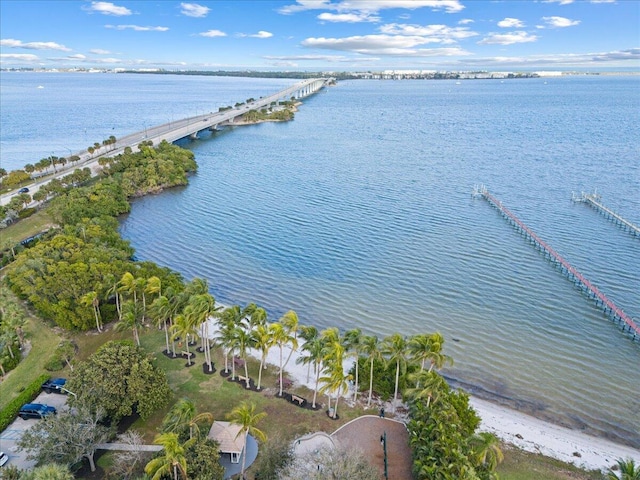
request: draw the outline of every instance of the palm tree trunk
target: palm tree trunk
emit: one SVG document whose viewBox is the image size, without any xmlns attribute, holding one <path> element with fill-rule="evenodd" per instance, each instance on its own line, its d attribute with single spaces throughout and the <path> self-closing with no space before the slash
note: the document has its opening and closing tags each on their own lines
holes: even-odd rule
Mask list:
<svg viewBox="0 0 640 480">
<path fill-rule="evenodd" d="M 280 361 L 279 380 L 279 384 L 280 382 L 279 389 L 279 396 L 282 397 L 283 393 L 283 373 L 282 354 L 282 346 L 280 346 Z"/>
<path fill-rule="evenodd" d="M 245 479 L 244 478 L 244 473 L 246 466 L 246 457 L 247 451 L 246 453 L 247 441 L 247 432 L 245 432 L 244 439 L 244 444 L 243 453 L 242 451 L 243 458 L 241 470 L 241 478 Z"/>
<path fill-rule="evenodd" d="M 169 339 L 168 328 L 167 321 L 164 322 L 164 327 L 166 343 L 166 352 L 168 353 L 170 352 Z"/>
<path fill-rule="evenodd" d="M 316 401 L 318 389 L 318 387 L 320 372 L 319 366 L 317 364 L 313 364 L 316 370 L 316 377 L 312 407 L 316 409 Z"/>
<path fill-rule="evenodd" d="M 393 405 L 393 413 L 395 413 L 396 409 L 397 394 L 398 390 L 399 376 L 399 372 L 400 368 L 399 361 L 397 361 L 396 377 L 395 382 L 394 400 Z"/>
<path fill-rule="evenodd" d="M 91 473 L 96 471 L 96 469 L 95 465 L 93 456 L 94 457 L 93 453 L 85 455 L 87 458 L 90 464 Z"/>
<path fill-rule="evenodd" d="M 245 376 L 246 380 L 245 382 L 247 390 L 249 387 L 250 389 L 250 383 L 249 381 L 247 360 L 245 355 L 243 359 L 244 359 L 244 364 Z"/>
<path fill-rule="evenodd" d="M 261 379 L 263 366 L 264 364 L 265 356 L 264 354 L 261 358 L 261 360 L 259 370 L 259 374 L 257 388 L 259 391 L 261 388 Z"/>
<path fill-rule="evenodd" d="M 355 378 L 354 393 L 354 402 L 358 401 L 357 400 L 358 391 L 359 375 L 359 360 L 357 357 L 356 362 Z"/>
<path fill-rule="evenodd" d="M 337 415 L 339 398 L 340 396 L 340 392 L 338 391 L 335 404 L 333 415 L 333 419 L 336 419 Z"/>
<path fill-rule="evenodd" d="M 370 407 L 371 403 L 372 396 L 373 376 L 373 368 L 374 360 L 372 356 L 371 360 L 370 371 L 370 383 L 369 394 L 368 398 L 367 407 Z"/>
</svg>

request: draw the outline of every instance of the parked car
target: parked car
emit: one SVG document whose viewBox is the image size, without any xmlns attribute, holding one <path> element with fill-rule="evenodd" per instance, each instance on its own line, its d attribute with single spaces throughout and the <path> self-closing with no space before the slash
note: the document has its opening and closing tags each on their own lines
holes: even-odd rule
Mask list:
<svg viewBox="0 0 640 480">
<path fill-rule="evenodd" d="M 4 452 L 0 452 L 0 467 L 5 465 L 8 461 L 9 460 L 9 456 L 5 453 Z"/>
<path fill-rule="evenodd" d="M 47 393 L 57 393 L 66 394 L 68 391 L 63 388 L 66 383 L 66 378 L 52 378 L 43 383 L 41 387 Z"/>
<path fill-rule="evenodd" d="M 23 405 L 20 410 L 18 416 L 24 420 L 31 418 L 39 419 L 44 417 L 48 415 L 57 414 L 57 411 L 55 407 L 44 404 L 31 403 Z"/>
<path fill-rule="evenodd" d="M 29 188 L 25 187 L 23 187 L 18 190 L 18 193 L 27 193 L 29 192 Z"/>
</svg>

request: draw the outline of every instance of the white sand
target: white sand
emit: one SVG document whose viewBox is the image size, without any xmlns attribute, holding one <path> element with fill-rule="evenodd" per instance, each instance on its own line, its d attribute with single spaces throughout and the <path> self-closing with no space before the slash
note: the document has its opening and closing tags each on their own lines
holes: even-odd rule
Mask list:
<svg viewBox="0 0 640 480">
<path fill-rule="evenodd" d="M 505 442 L 527 451 L 544 455 L 590 470 L 606 470 L 620 458 L 633 458 L 636 464 L 640 464 L 640 450 L 614 443 L 606 439 L 594 437 L 581 432 L 556 425 L 517 411 L 471 396 L 471 404 L 481 418 L 480 430 L 493 433 Z M 286 376 L 298 385 L 304 385 L 313 390 L 315 383 L 313 367 L 307 383 L 307 365 L 295 364 L 300 352 L 294 352 L 285 368 Z M 279 348 L 272 347 L 267 357 L 267 362 L 279 368 Z M 366 390 L 368 379 L 359 378 L 360 388 Z M 283 361 L 286 361 L 291 349 L 286 346 L 283 350 Z M 354 360 L 345 360 L 345 370 L 351 369 Z M 261 354 L 253 349 L 250 354 L 259 360 Z M 358 398 L 367 398 L 366 391 Z M 326 402 L 326 398 L 319 396 L 319 401 Z M 392 411 L 387 407 L 387 412 Z M 573 454 L 578 453 L 579 457 Z"/>
</svg>

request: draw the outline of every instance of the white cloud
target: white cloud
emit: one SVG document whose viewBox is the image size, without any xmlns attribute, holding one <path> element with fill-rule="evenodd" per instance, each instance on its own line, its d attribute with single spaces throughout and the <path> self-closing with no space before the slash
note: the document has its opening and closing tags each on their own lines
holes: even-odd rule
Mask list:
<svg viewBox="0 0 640 480">
<path fill-rule="evenodd" d="M 380 27 L 381 33 L 392 35 L 400 35 L 425 37 L 425 43 L 443 43 L 445 44 L 454 43 L 458 40 L 479 35 L 477 33 L 470 30 L 466 27 L 449 27 L 445 25 L 428 25 L 424 26 L 405 24 L 388 24 Z"/>
<path fill-rule="evenodd" d="M 334 2 L 327 0 L 297 0 L 297 3 L 280 8 L 278 12 L 282 14 L 291 14 L 302 11 L 311 10 L 328 10 L 340 12 L 365 12 L 374 13 L 386 9 L 407 9 L 412 10 L 422 8 L 430 8 L 433 10 L 443 10 L 447 13 L 456 13 L 461 11 L 465 8 L 460 2 L 460 0 L 345 0 Z"/>
<path fill-rule="evenodd" d="M 193 3 L 180 3 L 181 10 L 181 14 L 186 16 L 199 18 L 206 17 L 208 13 L 212 10 L 208 7 Z"/>
<path fill-rule="evenodd" d="M 224 37 L 228 35 L 224 32 L 220 31 L 220 30 L 213 29 L 197 34 L 200 36 L 213 38 L 216 37 Z"/>
<path fill-rule="evenodd" d="M 474 23 L 474 20 L 472 19 L 463 19 L 459 21 L 458 24 L 463 25 Z"/>
<path fill-rule="evenodd" d="M 468 52 L 456 47 L 457 48 L 417 49 L 413 47 L 437 41 L 439 41 L 419 36 L 365 35 L 367 36 L 355 36 L 343 38 L 307 38 L 301 43 L 305 47 L 354 52 L 359 54 L 374 55 L 413 56 L 439 56 L 468 55 Z"/>
<path fill-rule="evenodd" d="M 87 57 L 85 55 L 81 54 L 75 54 L 67 57 L 68 58 L 74 60 L 85 60 Z"/>
<path fill-rule="evenodd" d="M 504 28 L 520 28 L 524 27 L 524 23 L 520 20 L 519 19 L 507 17 L 497 23 L 498 26 Z"/>
<path fill-rule="evenodd" d="M 378 22 L 381 17 L 373 16 L 367 13 L 339 13 L 335 14 L 333 13 L 325 12 L 320 14 L 317 18 L 322 21 L 332 22 L 336 23 L 340 22 L 347 23 L 372 22 Z"/>
<path fill-rule="evenodd" d="M 110 51 L 101 49 L 92 49 L 91 48 L 90 53 L 98 55 L 106 55 L 111 53 Z"/>
<path fill-rule="evenodd" d="M 112 25 L 106 24 L 105 28 L 118 30 L 122 31 L 123 30 L 146 31 L 158 31 L 162 32 L 167 31 L 170 29 L 167 27 L 158 26 L 154 27 L 149 26 L 127 25 Z"/>
<path fill-rule="evenodd" d="M 23 62 L 36 62 L 40 60 L 38 56 L 33 54 L 0 54 L 0 61 L 11 60 Z"/>
<path fill-rule="evenodd" d="M 555 16 L 545 17 L 541 18 L 546 22 L 549 27 L 554 28 L 561 28 L 573 26 L 577 25 L 581 22 L 578 20 L 571 20 L 563 17 Z"/>
<path fill-rule="evenodd" d="M 561 5 L 566 5 L 570 4 L 574 2 L 574 0 L 544 0 L 543 3 L 557 3 Z"/>
<path fill-rule="evenodd" d="M 2 39 L 0 42 L 0 46 L 15 48 L 31 49 L 38 50 L 51 50 L 68 51 L 72 50 L 63 45 L 53 42 L 23 42 L 19 40 L 11 39 Z"/>
<path fill-rule="evenodd" d="M 120 16 L 127 16 L 132 14 L 132 11 L 125 7 L 117 6 L 112 3 L 108 2 L 97 2 L 93 1 L 90 6 L 84 6 L 83 9 L 91 13 L 95 12 L 100 13 L 105 15 Z"/>
<path fill-rule="evenodd" d="M 508 45 L 522 43 L 535 42 L 539 38 L 535 35 L 531 35 L 523 31 L 514 31 L 514 32 L 502 34 L 495 33 L 491 33 L 485 38 L 478 42 L 478 44 L 490 45 L 494 44 L 501 45 Z"/>
<path fill-rule="evenodd" d="M 607 63 L 611 66 L 626 66 L 627 62 L 636 63 L 640 60 L 640 48 L 626 50 L 596 53 L 576 54 L 564 54 L 534 55 L 522 57 L 494 57 L 476 58 L 465 59 L 465 64 L 488 66 L 494 65 L 518 67 L 580 67 L 597 66 Z"/>
<path fill-rule="evenodd" d="M 250 37 L 255 38 L 259 38 L 264 39 L 272 37 L 274 35 L 270 32 L 266 31 L 260 31 L 255 34 L 247 35 Z"/>
</svg>

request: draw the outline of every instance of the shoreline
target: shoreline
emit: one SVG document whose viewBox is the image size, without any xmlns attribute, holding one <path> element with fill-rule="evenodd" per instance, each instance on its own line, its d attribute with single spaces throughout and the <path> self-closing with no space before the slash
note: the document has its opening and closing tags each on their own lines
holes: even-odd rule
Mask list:
<svg viewBox="0 0 640 480">
<path fill-rule="evenodd" d="M 640 450 L 605 439 L 589 435 L 583 432 L 560 426 L 508 407 L 470 395 L 470 404 L 482 419 L 478 430 L 493 433 L 504 442 L 526 451 L 553 458 L 576 466 L 583 469 L 605 471 L 616 463 L 619 458 L 631 458 L 640 465 Z M 289 362 L 284 368 L 284 374 L 296 384 L 301 385 L 313 390 L 315 379 L 312 371 L 307 383 L 307 366 L 294 363 L 301 354 L 294 352 Z M 279 369 L 279 350 L 272 346 L 265 362 Z M 259 361 L 261 356 L 257 350 L 249 349 L 248 354 Z M 283 350 L 283 358 L 286 359 L 292 349 L 286 346 Z M 353 364 L 353 360 L 345 360 L 345 369 L 350 369 Z M 391 404 L 387 402 L 385 410 L 391 412 Z M 324 403 L 327 399 L 319 394 L 318 399 Z M 377 402 L 371 406 L 377 411 L 380 406 Z M 367 395 L 367 391 L 359 393 L 362 399 Z M 361 387 L 366 383 L 366 379 L 360 379 Z M 346 400 L 348 404 L 353 404 L 353 400 Z"/>
</svg>

